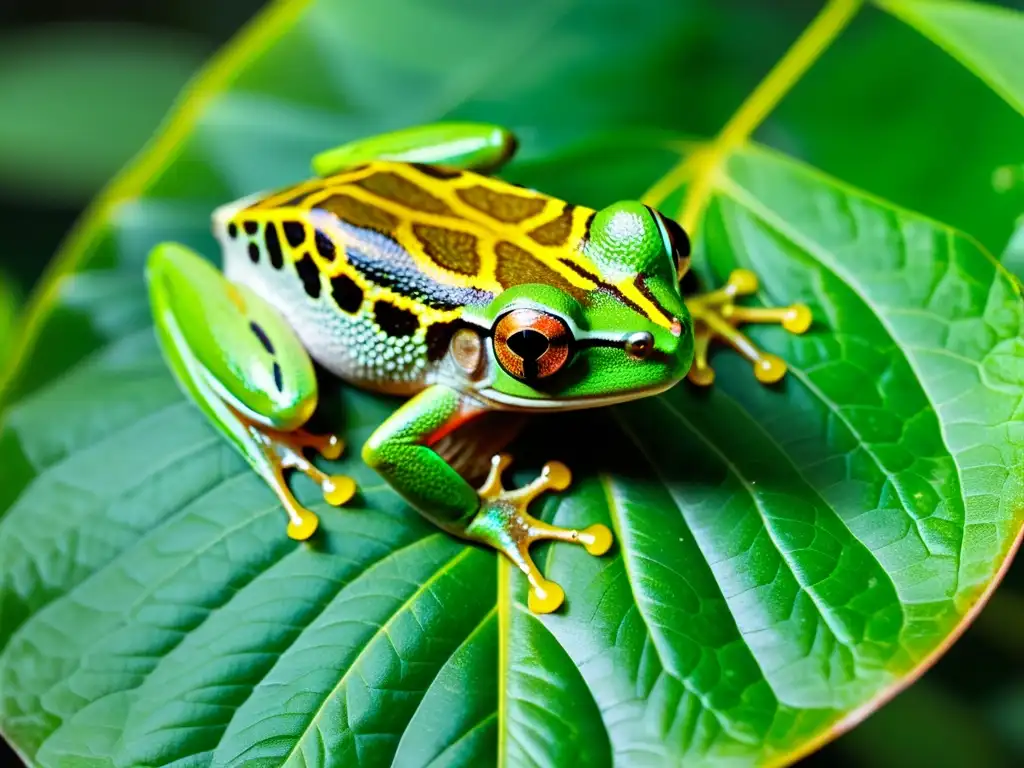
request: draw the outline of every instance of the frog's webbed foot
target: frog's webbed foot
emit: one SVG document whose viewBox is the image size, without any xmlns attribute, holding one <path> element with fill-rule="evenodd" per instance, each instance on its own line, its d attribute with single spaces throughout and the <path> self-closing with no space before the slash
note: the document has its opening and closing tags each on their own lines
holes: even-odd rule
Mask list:
<svg viewBox="0 0 1024 768">
<path fill-rule="evenodd" d="M 331 505 L 340 506 L 350 500 L 355 493 L 356 485 L 352 478 L 342 475 L 327 475 L 304 456 L 304 449 L 311 448 L 329 460 L 338 459 L 345 445 L 336 435 L 315 435 L 300 429 L 289 432 L 276 431 L 265 427 L 248 424 L 249 433 L 263 451 L 269 474 L 265 478 L 281 501 L 289 519 L 287 534 L 294 540 L 307 540 L 319 526 L 316 514 L 302 506 L 295 498 L 287 484 L 284 474 L 286 470 L 295 470 L 304 474 L 321 487 L 324 498 Z"/>
<path fill-rule="evenodd" d="M 478 492 L 482 502 L 480 509 L 463 534 L 470 538 L 491 545 L 508 557 L 526 576 L 530 584 L 529 607 L 534 613 L 550 613 L 557 609 L 564 601 L 564 592 L 560 586 L 545 579 L 531 558 L 529 548 L 534 541 L 555 540 L 582 545 L 588 553 L 597 556 L 604 554 L 612 545 L 612 534 L 605 525 L 595 524 L 581 530 L 563 528 L 549 524 L 535 518 L 527 513 L 529 503 L 547 490 L 562 491 L 571 483 L 571 473 L 565 465 L 558 462 L 550 462 L 545 465 L 540 476 L 524 487 L 510 491 L 503 489 L 501 475 L 511 462 L 511 457 L 505 453 L 493 457 L 489 475 Z"/>
<path fill-rule="evenodd" d="M 753 364 L 755 377 L 763 384 L 778 382 L 785 374 L 787 369 L 785 362 L 777 356 L 762 351 L 745 335 L 738 330 L 739 325 L 747 323 L 775 323 L 795 334 L 804 333 L 810 326 L 812 319 L 810 311 L 805 305 L 795 304 L 788 307 L 748 307 L 735 304 L 736 297 L 753 294 L 759 288 L 756 274 L 746 269 L 733 270 L 724 288 L 686 298 L 686 303 L 694 321 L 694 361 L 688 375 L 691 382 L 705 387 L 714 381 L 715 374 L 708 362 L 708 349 L 711 341 L 717 339 L 725 342 Z"/>
</svg>

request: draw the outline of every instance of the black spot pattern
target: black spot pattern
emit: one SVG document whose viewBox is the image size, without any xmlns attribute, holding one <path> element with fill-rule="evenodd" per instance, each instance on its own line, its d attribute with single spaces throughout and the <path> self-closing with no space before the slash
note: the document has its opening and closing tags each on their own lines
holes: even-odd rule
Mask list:
<svg viewBox="0 0 1024 768">
<path fill-rule="evenodd" d="M 258 339 L 267 352 L 273 355 L 274 353 L 274 347 L 263 329 L 256 322 L 250 322 L 250 328 L 253 333 Z"/>
<path fill-rule="evenodd" d="M 408 296 L 429 307 L 444 310 L 451 310 L 467 305 L 485 305 L 493 299 L 493 294 L 479 289 L 446 285 L 422 273 L 412 261 L 395 258 L 387 259 L 369 249 L 365 252 L 348 247 L 345 254 L 349 264 L 370 281 L 382 287 L 391 288 L 403 295 Z"/>
<path fill-rule="evenodd" d="M 343 274 L 331 278 L 332 297 L 339 308 L 348 313 L 356 313 L 363 303 L 363 290 L 348 276 Z"/>
<path fill-rule="evenodd" d="M 258 230 L 258 224 L 254 221 L 248 220 L 243 223 L 243 227 L 246 233 L 250 235 L 255 235 Z"/>
<path fill-rule="evenodd" d="M 304 242 L 306 237 L 306 229 L 301 223 L 293 221 L 284 221 L 283 225 L 285 237 L 288 243 L 292 248 L 296 248 Z"/>
<path fill-rule="evenodd" d="M 377 324 L 386 334 L 392 337 L 403 337 L 413 335 L 418 327 L 419 321 L 415 314 L 407 310 L 396 307 L 385 300 L 378 300 L 374 306 L 374 313 Z"/>
<path fill-rule="evenodd" d="M 258 245 L 254 242 L 250 242 L 248 246 L 248 253 L 250 260 L 254 263 L 258 263 L 260 256 L 260 250 Z"/>
<path fill-rule="evenodd" d="M 274 269 L 281 269 L 283 265 L 284 261 L 283 253 L 281 247 L 277 226 L 272 222 L 269 221 L 265 229 L 264 238 L 271 264 Z"/>
<path fill-rule="evenodd" d="M 460 324 L 456 321 L 444 323 L 440 322 L 432 324 L 426 330 L 425 337 L 428 359 L 434 362 L 444 357 L 447 352 L 452 336 Z"/>
<path fill-rule="evenodd" d="M 316 230 L 315 235 L 315 245 L 320 256 L 327 261 L 333 261 L 335 257 L 335 247 L 333 242 L 330 237 L 320 230 Z"/>
<path fill-rule="evenodd" d="M 295 265 L 299 276 L 303 283 L 305 291 L 311 298 L 315 299 L 319 298 L 321 291 L 320 273 L 313 260 L 310 254 L 306 253 Z"/>
<path fill-rule="evenodd" d="M 237 225 L 233 222 L 228 224 L 227 230 L 228 234 L 231 239 L 235 239 L 238 234 L 238 229 Z"/>
</svg>

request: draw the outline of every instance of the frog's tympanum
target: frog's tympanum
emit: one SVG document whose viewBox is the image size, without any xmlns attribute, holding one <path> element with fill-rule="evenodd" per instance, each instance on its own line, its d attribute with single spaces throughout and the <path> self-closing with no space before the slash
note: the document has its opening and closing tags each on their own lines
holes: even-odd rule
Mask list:
<svg viewBox="0 0 1024 768">
<path fill-rule="evenodd" d="M 288 515 L 288 535 L 301 541 L 313 535 L 319 520 L 290 493 L 283 472 L 294 468 L 318 482 L 330 504 L 344 504 L 356 491 L 352 479 L 322 473 L 303 452 L 310 447 L 332 460 L 343 450 L 338 437 L 314 435 L 303 428 L 318 405 L 318 390 L 313 361 L 346 382 L 382 393 L 411 396 L 366 442 L 361 455 L 409 504 L 445 531 L 498 549 L 527 575 L 530 609 L 551 612 L 565 599 L 561 587 L 543 577 L 528 553 L 531 542 L 548 539 L 582 545 L 591 555 L 603 555 L 612 544 L 612 533 L 600 523 L 575 531 L 546 523 L 527 514 L 529 502 L 548 489 L 563 490 L 571 483 L 567 467 L 551 461 L 534 482 L 515 490 L 504 490 L 501 476 L 510 459 L 495 455 L 483 486 L 475 490 L 435 449 L 441 439 L 482 414 L 498 410 L 541 413 L 608 405 L 661 393 L 688 376 L 696 384 L 711 384 L 706 348 L 713 338 L 723 339 L 752 362 L 757 379 L 770 384 L 785 375 L 784 363 L 761 351 L 736 329 L 742 322 L 777 322 L 799 334 L 811 323 L 807 307 L 743 308 L 733 299 L 757 290 L 754 275 L 738 269 L 722 289 L 683 300 L 678 283 L 688 265 L 689 239 L 677 222 L 637 201 L 623 201 L 595 211 L 490 177 L 514 153 L 515 139 L 502 128 L 472 124 L 445 124 L 410 129 L 345 145 L 314 158 L 315 179 L 224 206 L 213 213 L 213 230 L 223 249 L 224 273 L 182 245 L 162 243 L 149 255 L 148 278 L 159 341 L 180 385 L 274 490 Z"/>
</svg>

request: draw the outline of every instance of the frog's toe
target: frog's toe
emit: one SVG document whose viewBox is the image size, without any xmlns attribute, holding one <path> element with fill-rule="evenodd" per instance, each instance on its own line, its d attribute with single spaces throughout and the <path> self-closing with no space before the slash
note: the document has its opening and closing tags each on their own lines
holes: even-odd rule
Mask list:
<svg viewBox="0 0 1024 768">
<path fill-rule="evenodd" d="M 595 556 L 600 556 L 606 553 L 610 549 L 613 542 L 612 534 L 609 528 L 602 524 L 594 524 L 580 532 L 580 539 L 588 553 Z"/>
<path fill-rule="evenodd" d="M 741 325 L 751 323 L 778 324 L 791 333 L 802 334 L 810 328 L 813 319 L 810 309 L 801 303 L 785 307 L 752 307 L 737 305 L 736 298 L 754 293 L 758 286 L 757 276 L 748 270 L 739 269 L 733 271 L 724 287 L 715 291 L 688 297 L 686 302 L 694 321 L 694 360 L 688 375 L 690 381 L 699 386 L 709 386 L 715 380 L 715 374 L 708 361 L 708 351 L 711 342 L 717 340 L 726 343 L 751 362 L 756 379 L 763 384 L 772 384 L 781 380 L 787 372 L 787 365 L 781 358 L 763 351 L 737 328 Z"/>
<path fill-rule="evenodd" d="M 533 613 L 544 614 L 555 612 L 563 604 L 565 597 L 564 590 L 557 584 L 546 580 L 542 585 L 532 586 L 528 598 L 528 606 Z"/>
<path fill-rule="evenodd" d="M 276 433 L 273 437 L 279 441 L 288 443 L 294 450 L 300 452 L 304 449 L 309 448 L 315 451 L 328 460 L 332 461 L 341 457 L 346 444 L 335 434 L 317 434 L 300 429 L 287 433 Z"/>
<path fill-rule="evenodd" d="M 290 520 L 287 529 L 287 535 L 294 540 L 300 541 L 304 541 L 310 538 L 317 529 L 319 524 L 317 516 L 307 510 L 302 510 L 297 517 Z"/>
<path fill-rule="evenodd" d="M 352 478 L 342 475 L 327 476 L 321 485 L 324 495 L 325 500 L 330 504 L 334 506 L 341 506 L 348 502 L 355 495 L 356 489 L 356 483 Z"/>
<path fill-rule="evenodd" d="M 782 379 L 787 371 L 786 363 L 780 357 L 770 354 L 762 354 L 761 357 L 754 362 L 754 374 L 758 381 L 764 384 L 772 384 Z"/>
<path fill-rule="evenodd" d="M 561 527 L 547 523 L 534 517 L 527 512 L 527 507 L 532 500 L 548 490 L 565 490 L 571 482 L 571 474 L 567 467 L 559 462 L 548 462 L 537 479 L 522 488 L 509 491 L 502 488 L 501 475 L 511 462 L 511 458 L 503 454 L 494 457 L 490 474 L 480 489 L 482 504 L 481 509 L 466 530 L 466 535 L 470 538 L 490 545 L 502 552 L 524 573 L 530 585 L 528 604 L 531 610 L 537 613 L 549 613 L 558 609 L 564 601 L 565 595 L 561 587 L 545 578 L 533 561 L 529 553 L 531 545 L 538 541 L 558 541 L 580 545 L 591 555 L 600 556 L 609 550 L 613 541 L 612 533 L 605 525 L 595 524 L 581 530 Z"/>
<path fill-rule="evenodd" d="M 328 458 L 336 458 L 341 453 L 342 443 L 334 435 L 318 436 L 301 430 L 282 432 L 249 424 L 249 430 L 256 444 L 260 447 L 268 471 L 263 476 L 281 501 L 289 520 L 287 533 L 290 538 L 301 541 L 308 539 L 318 529 L 318 519 L 316 515 L 298 502 L 285 481 L 285 472 L 291 470 L 301 472 L 320 487 L 326 502 L 334 506 L 341 506 L 350 500 L 356 493 L 356 482 L 346 475 L 329 475 L 318 468 L 303 454 L 303 448 L 312 447 Z"/>
<path fill-rule="evenodd" d="M 335 435 L 330 435 L 322 436 L 313 447 L 327 460 L 336 460 L 342 455 L 344 448 L 344 443 Z"/>
</svg>

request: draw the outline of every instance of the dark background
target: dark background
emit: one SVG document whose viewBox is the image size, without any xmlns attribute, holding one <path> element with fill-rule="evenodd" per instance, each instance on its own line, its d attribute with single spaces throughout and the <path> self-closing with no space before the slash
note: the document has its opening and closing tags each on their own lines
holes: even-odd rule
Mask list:
<svg viewBox="0 0 1024 768">
<path fill-rule="evenodd" d="M 48 122 L 53 130 L 80 130 L 83 152 L 101 157 L 101 162 L 78 164 L 63 157 L 35 174 L 28 160 L 0 152 L 0 273 L 6 273 L 19 293 L 26 296 L 82 209 L 114 172 L 132 157 L 158 125 L 176 91 L 195 67 L 232 35 L 263 3 L 258 0 L 32 0 L 1 0 L 0 5 L 0 146 L 6 125 L 17 123 L 18 111 L 4 106 L 4 70 L 18 67 L 35 46 L 63 57 L 73 46 L 66 40 L 94 39 L 98 57 L 106 40 L 133 41 L 139 50 L 157 51 L 168 62 L 158 83 L 140 85 L 115 65 L 109 93 L 96 94 L 96 119 L 82 127 L 62 125 L 59 109 Z M 917 766 L 1024 765 L 1024 608 L 1022 567 L 1018 563 L 988 609 L 949 653 L 918 683 L 858 728 L 801 763 L 805 766 Z M 791 41 L 821 4 L 807 0 L 775 2 L 773 23 L 762 31 Z M 133 88 L 131 102 L 145 94 L 151 105 L 132 114 L 117 114 L 117 88 Z M 751 8 L 763 12 L 763 4 L 745 0 L 728 0 L 740 24 Z M 736 74 L 755 82 L 772 62 L 768 60 L 759 71 Z M 17 764 L 0 742 L 0 764 Z M 78 53 L 87 58 L 91 49 L 87 46 Z"/>
</svg>

